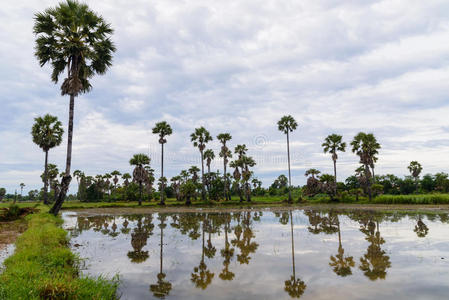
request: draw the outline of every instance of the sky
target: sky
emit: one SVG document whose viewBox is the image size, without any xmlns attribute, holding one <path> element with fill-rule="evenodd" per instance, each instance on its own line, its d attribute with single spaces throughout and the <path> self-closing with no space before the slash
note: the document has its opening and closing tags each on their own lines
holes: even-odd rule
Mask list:
<svg viewBox="0 0 449 300">
<path fill-rule="evenodd" d="M 291 135 L 292 185 L 305 184 L 304 170 L 314 167 L 327 174 L 333 171 L 331 156 L 323 153 L 321 145 L 327 134 L 340 133 L 348 144 L 359 131 L 374 133 L 382 146 L 376 168 L 376 174 L 407 175 L 409 162 L 417 159 L 423 166 L 423 173 L 447 172 L 449 167 L 449 7 L 449 1 L 414 1 L 265 0 L 191 1 L 169 0 L 160 1 L 94 0 L 85 2 L 108 21 L 115 30 L 113 40 L 117 48 L 111 69 L 107 73 L 92 80 L 93 90 L 76 98 L 72 170 L 80 169 L 90 176 L 116 170 L 130 173 L 129 158 L 136 153 L 149 153 L 157 177 L 160 170 L 160 144 L 151 130 L 156 122 L 165 120 L 174 128 L 165 148 L 165 175 L 170 177 L 189 167 L 200 163 L 200 153 L 189 140 L 195 127 L 205 126 L 215 138 L 207 147 L 218 153 L 220 146 L 215 136 L 228 131 L 232 136 L 231 147 L 244 143 L 256 160 L 255 175 L 267 187 L 278 175 L 287 173 L 286 136 L 278 131 L 276 123 L 284 115 L 292 115 L 300 125 Z M 0 11 L 2 26 L 0 37 L 0 185 L 13 194 L 22 181 L 26 186 L 23 193 L 40 187 L 45 154 L 32 142 L 30 131 L 35 117 L 49 113 L 58 117 L 66 128 L 68 120 L 68 97 L 60 96 L 60 87 L 50 81 L 50 66 L 40 67 L 34 55 L 33 15 L 59 2 L 40 0 L 18 0 L 3 2 Z M 358 159 L 349 149 L 338 157 L 337 167 L 339 180 L 350 176 L 358 166 Z M 65 164 L 66 138 L 63 143 L 49 152 L 49 160 L 63 170 Z M 222 161 L 215 159 L 212 170 L 222 169 Z"/>
</svg>

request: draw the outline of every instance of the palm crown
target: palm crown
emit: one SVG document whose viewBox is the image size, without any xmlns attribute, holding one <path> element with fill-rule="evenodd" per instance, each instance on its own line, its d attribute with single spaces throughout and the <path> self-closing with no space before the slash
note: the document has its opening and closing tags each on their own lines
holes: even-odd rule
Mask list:
<svg viewBox="0 0 449 300">
<path fill-rule="evenodd" d="M 84 4 L 71 0 L 67 0 L 56 7 L 47 9 L 42 13 L 35 14 L 34 33 L 38 36 L 36 40 L 35 53 L 41 66 L 51 62 L 53 70 L 51 77 L 52 81 L 57 83 L 60 75 L 67 69 L 68 74 L 61 87 L 62 95 L 68 94 L 76 96 L 81 92 L 86 92 L 91 89 L 90 78 L 95 74 L 104 74 L 112 63 L 112 54 L 116 49 L 109 36 L 114 32 L 110 25 L 100 16 L 96 14 Z"/>
<path fill-rule="evenodd" d="M 370 165 L 377 160 L 377 157 L 378 151 L 381 147 L 372 133 L 368 134 L 361 132 L 356 135 L 351 143 L 352 148 L 352 152 L 356 153 L 360 158 L 360 163 Z"/>
<path fill-rule="evenodd" d="M 52 148 L 61 144 L 62 140 L 62 136 L 64 131 L 62 127 L 62 122 L 58 121 L 57 117 L 47 114 L 43 117 L 39 117 L 35 118 L 35 124 L 33 125 L 31 133 L 32 133 L 33 141 L 36 144 L 45 151 L 47 151 Z"/>
<path fill-rule="evenodd" d="M 172 129 L 170 125 L 165 121 L 161 121 L 163 122 L 158 122 L 152 130 L 152 133 L 155 134 L 159 134 L 159 143 L 163 144 L 166 143 L 166 139 L 164 139 L 164 137 L 172 134 Z"/>
<path fill-rule="evenodd" d="M 207 143 L 213 139 L 209 132 L 204 127 L 200 127 L 195 129 L 194 133 L 191 134 L 191 142 L 192 140 L 194 146 L 199 148 L 200 150 L 204 150 L 205 144 Z"/>
<path fill-rule="evenodd" d="M 331 134 L 325 138 L 325 142 L 322 145 L 324 153 L 329 153 L 334 154 L 338 151 L 344 152 L 346 148 L 346 143 L 342 141 L 342 136 L 337 134 Z"/>
<path fill-rule="evenodd" d="M 141 153 L 139 154 L 134 154 L 132 158 L 130 160 L 130 165 L 134 165 L 139 166 L 148 165 L 150 162 L 150 158 L 145 154 Z"/>
<path fill-rule="evenodd" d="M 294 118 L 290 115 L 286 116 L 283 116 L 278 122 L 278 130 L 283 132 L 286 134 L 289 132 L 291 132 L 296 129 L 298 125 Z"/>
</svg>

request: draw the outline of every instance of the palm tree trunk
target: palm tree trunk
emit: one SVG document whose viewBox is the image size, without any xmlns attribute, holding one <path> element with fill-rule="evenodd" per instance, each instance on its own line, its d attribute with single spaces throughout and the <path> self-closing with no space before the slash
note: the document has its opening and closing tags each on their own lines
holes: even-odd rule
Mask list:
<svg viewBox="0 0 449 300">
<path fill-rule="evenodd" d="M 202 176 L 202 191 L 201 193 L 202 201 L 205 201 L 206 199 L 205 190 L 205 186 L 204 169 L 204 163 L 203 150 L 201 150 L 201 164 L 202 170 L 201 168 Z"/>
<path fill-rule="evenodd" d="M 334 166 L 334 172 L 335 188 L 335 196 L 337 193 L 337 176 L 336 165 L 336 161 L 335 159 L 333 160 Z"/>
<path fill-rule="evenodd" d="M 140 207 L 142 204 L 142 183 L 143 182 L 139 181 L 139 195 L 140 193 L 138 204 Z"/>
<path fill-rule="evenodd" d="M 74 104 L 75 96 L 70 94 L 69 114 L 68 135 L 67 151 L 66 164 L 66 168 L 65 173 L 61 181 L 61 185 L 58 197 L 50 211 L 50 212 L 56 216 L 61 208 L 67 194 L 71 180 L 71 175 L 70 171 L 71 167 L 72 147 L 73 130 L 74 108 Z"/>
<path fill-rule="evenodd" d="M 226 201 L 228 197 L 227 196 L 227 184 L 226 167 L 226 157 L 223 158 L 224 168 L 224 180 L 223 178 L 224 186 L 224 200 Z M 223 151 L 224 153 L 222 154 L 225 154 L 225 152 Z"/>
<path fill-rule="evenodd" d="M 164 163 L 163 165 L 164 159 L 164 145 L 162 142 L 161 147 L 161 178 L 165 177 L 164 176 L 163 172 L 164 168 L 163 169 Z M 161 198 L 160 205 L 165 205 L 164 193 L 164 189 L 165 185 L 164 181 L 162 179 L 161 186 Z"/>
<path fill-rule="evenodd" d="M 371 184 L 372 182 L 370 176 L 371 176 L 370 173 L 369 167 L 367 164 L 365 167 L 365 173 L 367 185 L 368 194 L 370 203 L 372 199 L 372 195 Z"/>
<path fill-rule="evenodd" d="M 291 190 L 291 176 L 290 163 L 290 159 L 289 142 L 289 134 L 287 130 L 287 144 L 288 162 L 288 166 L 289 184 L 289 191 L 288 202 L 291 203 L 292 203 Z"/>
<path fill-rule="evenodd" d="M 45 157 L 44 174 L 44 183 L 43 200 L 44 204 L 48 204 L 48 177 L 47 172 L 48 174 L 48 151 L 49 150 L 45 151 Z"/>
</svg>

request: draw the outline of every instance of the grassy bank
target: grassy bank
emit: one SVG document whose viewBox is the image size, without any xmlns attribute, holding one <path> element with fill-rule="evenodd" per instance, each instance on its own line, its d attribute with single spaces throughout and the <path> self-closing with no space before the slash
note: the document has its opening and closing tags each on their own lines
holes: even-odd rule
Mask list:
<svg viewBox="0 0 449 300">
<path fill-rule="evenodd" d="M 62 220 L 45 212 L 27 216 L 28 228 L 17 240 L 15 253 L 4 262 L 4 270 L 0 277 L 0 299 L 116 299 L 116 293 L 117 283 L 100 278 L 95 279 L 79 276 L 78 259 L 69 249 L 67 232 L 60 227 Z"/>
</svg>

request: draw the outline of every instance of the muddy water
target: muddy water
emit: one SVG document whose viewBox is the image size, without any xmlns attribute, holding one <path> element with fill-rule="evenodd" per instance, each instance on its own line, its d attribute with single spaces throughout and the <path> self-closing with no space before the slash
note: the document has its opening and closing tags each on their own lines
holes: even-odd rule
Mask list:
<svg viewBox="0 0 449 300">
<path fill-rule="evenodd" d="M 120 290 L 123 299 L 148 299 L 155 298 L 178 299 L 417 299 L 447 299 L 449 294 L 449 217 L 447 213 L 420 214 L 399 212 L 386 214 L 373 211 L 319 211 L 315 210 L 251 211 L 240 210 L 232 212 L 186 212 L 87 216 L 73 212 L 64 212 L 65 227 L 70 230 L 72 237 L 71 242 L 73 249 L 86 259 L 83 272 L 95 276 L 102 274 L 111 277 L 118 273 L 121 279 Z"/>
</svg>

